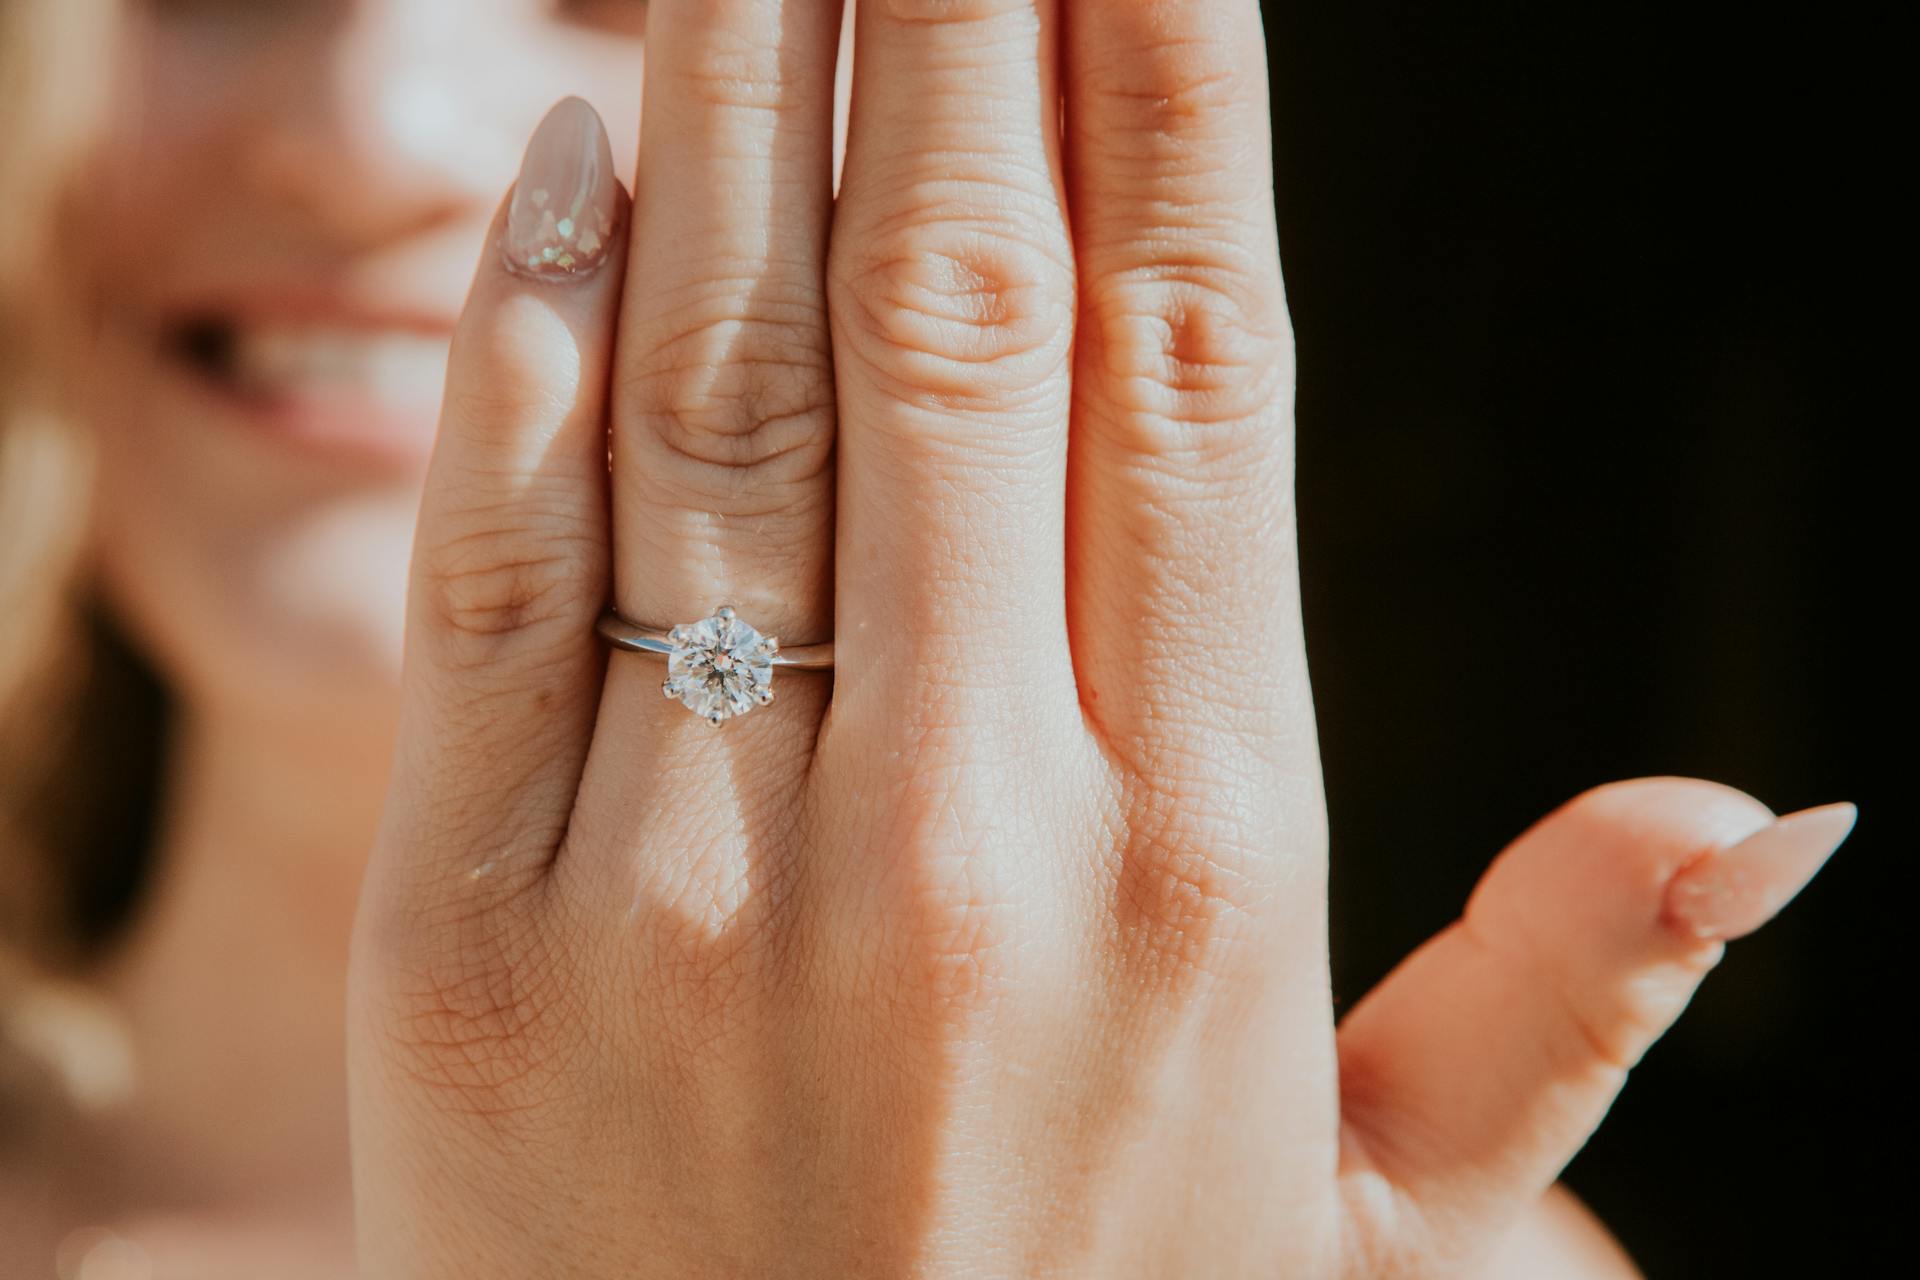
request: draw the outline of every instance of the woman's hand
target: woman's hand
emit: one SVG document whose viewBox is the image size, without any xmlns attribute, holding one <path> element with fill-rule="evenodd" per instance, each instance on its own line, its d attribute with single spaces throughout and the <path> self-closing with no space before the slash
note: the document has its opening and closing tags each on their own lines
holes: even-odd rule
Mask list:
<svg viewBox="0 0 1920 1280">
<path fill-rule="evenodd" d="M 1255 0 L 871 0 L 861 4 L 843 187 L 832 197 L 837 6 L 829 0 L 653 0 L 638 195 L 629 215 L 592 113 L 565 103 L 538 134 L 465 310 L 415 552 L 404 721 L 391 805 L 360 913 L 352 1022 L 357 1199 L 373 1276 L 771 1276 L 1376 1277 L 1468 1274 L 1483 1266 L 1606 1110 L 1629 1065 L 1677 1013 L 1721 946 L 1781 905 L 1845 832 L 1845 806 L 1778 822 L 1753 799 L 1700 781 L 1656 780 L 1601 788 L 1534 826 L 1496 865 L 1465 914 L 1334 1030 L 1327 976 L 1324 816 L 1297 597 L 1292 509 L 1292 348 L 1276 249 L 1261 28 Z M 774 701 L 714 729 L 662 694 L 657 660 L 605 649 L 592 633 L 609 588 L 624 616 L 661 626 L 705 618 L 723 603 L 790 646 L 833 638 L 834 673 L 779 672 Z"/>
</svg>

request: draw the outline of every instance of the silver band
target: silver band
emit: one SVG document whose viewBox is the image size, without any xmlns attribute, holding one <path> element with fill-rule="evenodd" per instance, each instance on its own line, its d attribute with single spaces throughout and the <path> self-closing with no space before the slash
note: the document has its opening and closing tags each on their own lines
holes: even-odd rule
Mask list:
<svg viewBox="0 0 1920 1280">
<path fill-rule="evenodd" d="M 670 658 L 675 648 L 667 629 L 648 627 L 627 620 L 610 606 L 599 618 L 596 628 L 601 637 L 615 647 L 633 652 Z M 778 648 L 770 658 L 772 665 L 804 670 L 830 670 L 834 667 L 833 642 Z"/>
</svg>

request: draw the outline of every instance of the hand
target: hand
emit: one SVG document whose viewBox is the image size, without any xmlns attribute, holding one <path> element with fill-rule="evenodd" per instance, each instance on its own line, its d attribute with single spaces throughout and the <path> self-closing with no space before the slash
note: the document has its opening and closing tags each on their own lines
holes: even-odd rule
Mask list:
<svg viewBox="0 0 1920 1280">
<path fill-rule="evenodd" d="M 873 0 L 861 5 L 843 188 L 831 195 L 836 6 L 823 0 L 654 0 L 648 36 L 641 175 L 630 216 L 591 111 L 564 103 L 537 134 L 462 318 L 414 561 L 403 729 L 388 817 L 367 883 L 355 950 L 352 1065 L 357 1202 L 372 1276 L 1390 1277 L 1473 1274 L 1537 1201 L 1721 949 L 1784 902 L 1845 832 L 1844 806 L 1778 822 L 1753 799 L 1706 783 L 1664 779 L 1601 788 L 1540 822 L 1500 859 L 1464 915 L 1335 1029 L 1328 996 L 1324 816 L 1294 573 L 1291 339 L 1276 250 L 1261 30 L 1254 0 Z M 659 625 L 702 619 L 723 602 L 790 645 L 834 639 L 834 673 L 780 672 L 774 702 L 713 729 L 660 693 L 661 665 L 594 639 L 608 585 L 624 616 Z"/>
</svg>

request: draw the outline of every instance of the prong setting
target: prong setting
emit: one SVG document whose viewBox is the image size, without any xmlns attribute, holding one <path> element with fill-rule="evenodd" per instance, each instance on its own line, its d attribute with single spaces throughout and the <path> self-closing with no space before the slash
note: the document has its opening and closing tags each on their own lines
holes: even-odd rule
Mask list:
<svg viewBox="0 0 1920 1280">
<path fill-rule="evenodd" d="M 668 676 L 662 687 L 664 696 L 675 699 L 713 726 L 772 702 L 772 673 L 778 646 L 776 638 L 763 635 L 739 617 L 731 606 L 721 605 L 708 619 L 676 625 L 669 630 Z"/>
</svg>

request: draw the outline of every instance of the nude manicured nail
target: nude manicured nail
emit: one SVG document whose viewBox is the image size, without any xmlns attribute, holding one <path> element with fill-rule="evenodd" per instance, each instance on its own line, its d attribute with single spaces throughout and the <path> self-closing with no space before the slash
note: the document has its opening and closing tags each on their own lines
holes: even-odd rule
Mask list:
<svg viewBox="0 0 1920 1280">
<path fill-rule="evenodd" d="M 1702 938 L 1730 940 L 1752 933 L 1778 913 L 1804 887 L 1851 832 L 1858 814 L 1854 804 L 1841 802 L 1786 815 L 1739 842 L 1702 857 L 1684 869 L 1669 885 L 1666 896 L 1666 915 Z"/>
<path fill-rule="evenodd" d="M 568 96 L 550 110 L 530 139 L 510 203 L 502 251 L 509 267 L 520 274 L 546 279 L 563 279 L 591 273 L 605 259 L 613 240 L 621 207 L 608 136 L 595 110 L 581 98 Z"/>
</svg>

